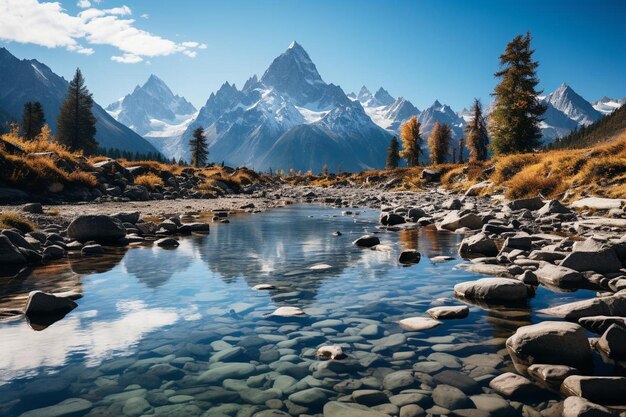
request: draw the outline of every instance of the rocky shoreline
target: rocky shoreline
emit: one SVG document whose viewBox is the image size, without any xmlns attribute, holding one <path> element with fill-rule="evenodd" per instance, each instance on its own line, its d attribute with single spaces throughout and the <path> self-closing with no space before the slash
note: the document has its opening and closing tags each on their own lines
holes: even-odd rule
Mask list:
<svg viewBox="0 0 626 417">
<path fill-rule="evenodd" d="M 456 415 L 464 417 L 518 415 L 538 416 L 539 412 L 514 401 L 526 398 L 539 398 L 548 393 L 561 395 L 564 401 L 545 403 L 541 416 L 608 416 L 623 413 L 626 378 L 622 377 L 626 363 L 626 214 L 620 201 L 593 200 L 571 206 L 538 198 L 510 201 L 494 198 L 452 194 L 434 187 L 424 192 L 391 192 L 374 188 L 322 188 L 286 187 L 258 190 L 249 195 L 206 200 L 169 200 L 162 202 L 116 202 L 42 207 L 27 205 L 28 216 L 45 230 L 26 234 L 5 230 L 0 237 L 0 259 L 5 263 L 21 264 L 36 263 L 77 253 L 81 256 L 99 256 L 107 245 L 152 244 L 175 248 L 177 235 L 209 232 L 208 221 L 225 222 L 232 213 L 258 211 L 295 203 L 320 203 L 343 208 L 346 212 L 359 207 L 380 208 L 380 228 L 390 232 L 419 227 L 435 227 L 465 236 L 459 247 L 459 255 L 470 260 L 464 267 L 468 271 L 484 274 L 485 278 L 458 284 L 453 288 L 458 305 L 432 308 L 423 316 L 407 317 L 399 322 L 400 327 L 410 332 L 426 331 L 446 321 L 468 316 L 467 306 L 491 307 L 513 305 L 530 299 L 539 285 L 555 291 L 594 290 L 597 297 L 541 310 L 543 322 L 518 328 L 504 344 L 515 368 L 490 379 L 488 391 L 478 397 L 498 394 L 490 399 L 475 398 L 475 386 L 468 387 L 459 373 L 446 378 L 425 396 L 424 389 L 414 389 L 425 373 L 417 370 L 392 372 L 385 376 L 382 391 L 357 382 L 343 388 L 345 395 L 323 407 L 323 416 L 385 416 Z M 75 306 L 76 294 L 50 294 L 32 292 L 23 312 L 34 315 L 65 313 Z M 208 382 L 249 376 L 255 373 L 252 365 L 224 360 L 223 366 L 212 367 L 199 376 Z M 340 345 L 319 346 L 316 356 L 336 372 L 354 359 L 345 357 Z M 330 397 L 322 388 L 309 388 L 289 395 L 295 409 L 307 413 L 307 406 Z M 594 375 L 590 363 L 599 359 L 614 367 L 616 375 Z M 380 242 L 375 234 L 356 239 L 355 244 L 376 250 Z M 283 410 L 265 410 L 254 416 L 288 416 Z M 299 316 L 302 312 L 278 309 L 273 315 L 284 317 Z M 419 253 L 403 253 L 404 260 L 419 262 Z M 503 398 L 508 401 L 502 409 L 495 406 Z M 53 215 L 45 214 L 53 209 L 60 211 Z M 587 332 L 597 335 L 588 339 Z"/>
</svg>

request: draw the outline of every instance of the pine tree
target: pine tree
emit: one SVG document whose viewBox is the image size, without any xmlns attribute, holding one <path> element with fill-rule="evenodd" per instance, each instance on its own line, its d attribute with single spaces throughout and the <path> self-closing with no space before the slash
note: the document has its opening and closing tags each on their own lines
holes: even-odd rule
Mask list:
<svg viewBox="0 0 626 417">
<path fill-rule="evenodd" d="M 492 148 L 495 154 L 502 154 L 517 153 L 533 151 L 541 145 L 541 131 L 538 125 L 541 120 L 541 116 L 547 108 L 537 97 L 541 92 L 534 89 L 539 83 L 536 73 L 538 62 L 532 60 L 533 51 L 530 47 L 531 37 L 529 32 L 525 36 L 519 35 L 508 44 L 504 53 L 500 57 L 501 70 L 494 75 L 502 79 L 492 94 L 495 98 L 494 109 L 490 117 L 489 128 L 492 138 Z"/>
<path fill-rule="evenodd" d="M 45 122 L 45 118 L 41 104 L 38 102 L 28 102 L 24 104 L 21 129 L 22 134 L 26 139 L 31 140 L 35 139 L 40 134 Z"/>
<path fill-rule="evenodd" d="M 458 142 L 459 156 L 459 164 L 463 164 L 465 162 L 464 159 L 464 138 L 462 137 L 460 137 Z"/>
<path fill-rule="evenodd" d="M 192 139 L 190 140 L 191 158 L 191 165 L 197 168 L 206 165 L 208 158 L 209 153 L 207 140 L 204 131 L 203 127 L 199 127 L 194 130 Z"/>
<path fill-rule="evenodd" d="M 57 121 L 57 140 L 71 150 L 76 151 L 82 151 L 88 155 L 96 153 L 98 145 L 95 137 L 96 131 L 96 119 L 92 112 L 93 100 L 92 96 L 85 85 L 85 81 L 80 70 L 81 69 L 77 69 L 73 80 L 70 82 L 67 95 L 61 106 Z"/>
<path fill-rule="evenodd" d="M 475 98 L 472 110 L 472 120 L 466 125 L 465 130 L 467 137 L 467 147 L 469 151 L 469 160 L 472 162 L 486 160 L 488 155 L 489 138 L 486 123 L 482 113 L 482 107 L 479 100 Z"/>
<path fill-rule="evenodd" d="M 451 129 L 445 124 L 440 124 L 436 121 L 428 141 L 430 154 L 431 164 L 435 165 L 444 163 L 447 153 L 448 155 L 451 139 Z"/>
<path fill-rule="evenodd" d="M 397 139 L 394 135 L 390 141 L 389 146 L 387 150 L 386 169 L 394 169 L 398 167 L 400 159 L 400 146 Z"/>
<path fill-rule="evenodd" d="M 408 167 L 419 166 L 419 158 L 423 152 L 421 148 L 423 140 L 420 133 L 421 124 L 417 121 L 417 117 L 415 115 L 401 126 L 400 136 L 402 141 L 403 149 L 400 153 L 400 156 L 406 160 Z"/>
</svg>

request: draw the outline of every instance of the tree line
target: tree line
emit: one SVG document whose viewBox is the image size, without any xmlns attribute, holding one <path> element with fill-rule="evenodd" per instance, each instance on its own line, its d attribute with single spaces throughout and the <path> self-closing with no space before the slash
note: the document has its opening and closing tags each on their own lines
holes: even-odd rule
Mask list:
<svg viewBox="0 0 626 417">
<path fill-rule="evenodd" d="M 443 163 L 451 156 L 453 162 L 464 163 L 464 148 L 468 150 L 470 162 L 488 160 L 490 150 L 495 155 L 501 155 L 536 151 L 541 145 L 541 132 L 539 124 L 546 107 L 537 97 L 542 92 L 535 90 L 539 82 L 537 75 L 538 62 L 533 60 L 534 51 L 531 47 L 531 37 L 529 33 L 525 35 L 518 35 L 509 43 L 500 58 L 501 69 L 494 74 L 500 80 L 492 94 L 495 99 L 493 109 L 487 122 L 484 116 L 481 102 L 475 98 L 471 111 L 471 118 L 464 129 L 465 137 L 459 137 L 457 155 L 457 147 L 453 145 L 452 132 L 450 126 L 436 122 L 427 140 L 427 145 L 430 156 L 430 163 L 435 165 Z M 409 167 L 418 166 L 425 155 L 423 150 L 424 140 L 421 133 L 422 126 L 417 117 L 413 117 L 401 126 L 400 133 L 402 148 L 396 136 L 391 138 L 387 153 L 386 168 L 397 168 L 403 158 Z"/>
</svg>

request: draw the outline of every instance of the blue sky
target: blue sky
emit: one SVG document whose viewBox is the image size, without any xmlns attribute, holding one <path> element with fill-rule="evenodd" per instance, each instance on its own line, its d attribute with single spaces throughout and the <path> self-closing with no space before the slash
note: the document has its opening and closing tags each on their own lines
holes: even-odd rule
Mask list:
<svg viewBox="0 0 626 417">
<path fill-rule="evenodd" d="M 421 109 L 438 99 L 458 110 L 469 105 L 475 96 L 488 103 L 495 81 L 493 74 L 498 68 L 498 57 L 510 39 L 529 30 L 532 34 L 542 88 L 548 93 L 565 81 L 584 97 L 592 101 L 604 95 L 621 98 L 626 96 L 626 0 L 514 1 L 479 0 L 469 1 L 329 1 L 230 0 L 226 1 L 63 0 L 56 6 L 43 0 L 0 0 L 0 44 L 20 58 L 37 58 L 68 79 L 79 65 L 98 103 L 106 105 L 129 92 L 153 73 L 160 77 L 177 93 L 199 106 L 225 81 L 235 82 L 239 88 L 251 74 L 261 75 L 274 58 L 285 50 L 292 40 L 297 40 L 308 52 L 325 81 L 340 85 L 347 92 L 358 90 L 364 83 L 373 91 L 382 85 L 394 96 L 405 96 Z M 8 21 L 17 8 L 22 8 L 22 16 L 32 14 L 30 21 Z M 77 22 L 76 14 L 87 11 L 94 17 Z"/>
</svg>

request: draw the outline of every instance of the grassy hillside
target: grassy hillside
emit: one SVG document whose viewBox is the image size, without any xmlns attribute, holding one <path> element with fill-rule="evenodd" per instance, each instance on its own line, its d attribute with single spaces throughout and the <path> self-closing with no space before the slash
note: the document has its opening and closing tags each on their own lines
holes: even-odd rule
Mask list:
<svg viewBox="0 0 626 417">
<path fill-rule="evenodd" d="M 626 133 L 626 104 L 611 114 L 586 127 L 582 127 L 561 138 L 557 139 L 550 147 L 550 149 L 580 148 L 592 146 L 615 138 L 623 133 Z"/>
</svg>

